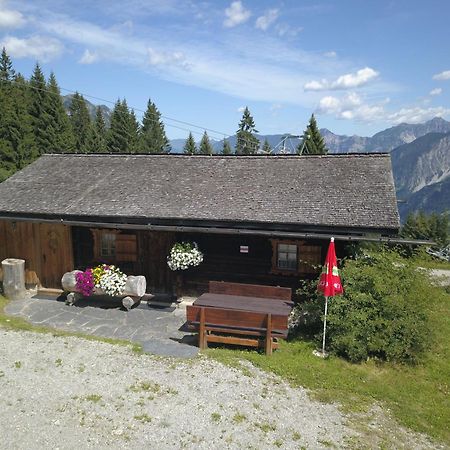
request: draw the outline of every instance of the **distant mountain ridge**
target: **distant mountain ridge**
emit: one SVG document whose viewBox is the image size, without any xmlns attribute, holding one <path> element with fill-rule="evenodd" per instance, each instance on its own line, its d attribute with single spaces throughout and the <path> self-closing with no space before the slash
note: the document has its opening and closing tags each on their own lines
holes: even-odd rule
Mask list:
<svg viewBox="0 0 450 450">
<path fill-rule="evenodd" d="M 429 133 L 446 133 L 450 132 L 450 122 L 438 117 L 436 117 L 422 124 L 409 124 L 403 123 L 379 132 L 375 134 L 371 137 L 367 137 L 355 135 L 351 136 L 335 134 L 326 128 L 320 130 L 323 137 L 331 154 L 342 153 L 356 153 L 389 152 L 398 146 L 412 142 L 416 139 Z M 297 148 L 301 141 L 299 137 L 292 137 L 286 140 L 284 146 L 281 141 L 289 134 L 279 134 L 269 135 L 255 134 L 262 146 L 266 138 L 275 153 L 295 153 Z M 175 139 L 171 141 L 173 153 L 178 153 L 182 152 L 185 139 Z M 219 153 L 222 149 L 223 145 L 223 140 L 212 142 L 215 151 Z M 232 148 L 234 148 L 236 143 L 236 134 L 227 138 Z"/>
<path fill-rule="evenodd" d="M 403 220 L 409 212 L 417 211 L 421 209 L 427 212 L 442 212 L 450 210 L 450 133 L 429 133 L 409 143 L 401 145 L 391 152 L 391 158 L 397 194 L 398 199 L 407 201 L 399 204 L 399 210 Z"/>
<path fill-rule="evenodd" d="M 89 100 L 84 99 L 88 108 L 89 113 L 91 120 L 95 120 L 97 107 L 100 107 L 107 127 L 110 125 L 111 109 L 105 105 L 95 105 L 88 101 Z M 64 107 L 67 113 L 68 113 L 72 100 L 73 94 L 67 94 L 69 95 L 62 96 L 63 102 Z"/>
<path fill-rule="evenodd" d="M 409 124 L 403 123 L 379 132 L 370 137 L 337 135 L 326 129 L 321 129 L 321 132 L 328 146 L 332 153 L 373 152 L 389 152 L 398 146 L 412 142 L 418 138 L 429 133 L 446 133 L 450 132 L 450 122 L 438 117 L 436 117 L 422 124 Z"/>
</svg>

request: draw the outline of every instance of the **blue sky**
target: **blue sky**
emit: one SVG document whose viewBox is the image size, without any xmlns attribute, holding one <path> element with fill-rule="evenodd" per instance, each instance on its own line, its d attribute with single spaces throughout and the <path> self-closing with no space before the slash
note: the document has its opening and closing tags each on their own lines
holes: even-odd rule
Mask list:
<svg viewBox="0 0 450 450">
<path fill-rule="evenodd" d="M 202 134 L 202 128 L 211 129 L 210 136 L 217 139 L 235 132 L 244 107 L 249 106 L 259 131 L 264 134 L 286 133 L 301 134 L 311 114 L 315 112 L 320 126 L 339 134 L 369 135 L 402 122 L 421 122 L 438 115 L 450 120 L 450 2 L 431 0 L 426 2 L 413 0 L 257 1 L 130 0 L 64 1 L 52 0 L 14 1 L 0 0 L 0 45 L 5 46 L 13 60 L 15 68 L 28 77 L 36 61 L 40 62 L 47 76 L 53 69 L 61 88 L 112 101 L 125 97 L 139 117 L 149 97 L 155 102 L 164 116 L 197 125 L 185 125 L 166 119 L 166 130 L 170 138 L 185 138 L 189 130 Z M 104 103 L 88 97 L 94 103 Z"/>
</svg>

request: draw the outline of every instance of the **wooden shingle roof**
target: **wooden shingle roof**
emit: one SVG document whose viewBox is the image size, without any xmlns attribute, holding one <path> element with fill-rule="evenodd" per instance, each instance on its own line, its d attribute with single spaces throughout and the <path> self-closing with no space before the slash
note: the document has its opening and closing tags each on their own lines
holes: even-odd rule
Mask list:
<svg viewBox="0 0 450 450">
<path fill-rule="evenodd" d="M 85 217 L 101 217 L 111 221 L 126 218 L 150 221 L 157 219 L 185 221 L 198 221 L 262 223 L 268 226 L 278 224 L 303 226 L 341 227 L 398 230 L 399 220 L 390 157 L 385 154 L 350 154 L 318 156 L 192 156 L 170 155 L 45 155 L 4 182 L 0 184 L 0 217 L 12 216 L 23 217 L 44 215 L 60 219 L 70 216 Z"/>
</svg>

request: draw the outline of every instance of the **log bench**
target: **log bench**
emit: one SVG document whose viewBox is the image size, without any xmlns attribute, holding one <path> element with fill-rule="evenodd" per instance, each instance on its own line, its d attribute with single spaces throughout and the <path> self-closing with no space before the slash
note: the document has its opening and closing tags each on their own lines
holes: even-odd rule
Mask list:
<svg viewBox="0 0 450 450">
<path fill-rule="evenodd" d="M 278 339 L 286 339 L 288 332 L 288 318 L 293 306 L 291 300 L 291 289 L 269 286 L 219 282 L 212 281 L 208 284 L 210 292 L 202 295 L 193 304 L 186 307 L 187 320 L 189 329 L 198 332 L 199 338 L 198 344 L 200 349 L 206 348 L 209 342 L 231 344 L 264 348 L 267 355 L 272 354 L 273 349 L 278 348 Z"/>
<path fill-rule="evenodd" d="M 129 312 L 133 306 L 139 302 L 144 295 L 146 290 L 146 278 L 143 276 L 128 276 L 124 290 L 122 295 L 120 296 L 123 307 Z M 65 301 L 66 305 L 72 306 L 77 301 L 84 296 L 78 291 L 76 284 L 76 274 L 82 272 L 78 270 L 75 270 L 70 272 L 65 273 L 62 278 L 61 283 L 64 291 L 68 292 Z M 94 295 L 102 296 L 106 295 L 100 288 L 94 288 Z"/>
</svg>

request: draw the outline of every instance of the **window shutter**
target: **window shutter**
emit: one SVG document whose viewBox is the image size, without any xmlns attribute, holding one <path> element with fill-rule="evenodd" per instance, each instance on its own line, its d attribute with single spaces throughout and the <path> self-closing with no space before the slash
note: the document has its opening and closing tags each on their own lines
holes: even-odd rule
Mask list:
<svg viewBox="0 0 450 450">
<path fill-rule="evenodd" d="M 116 260 L 120 262 L 133 262 L 137 261 L 137 244 L 136 235 L 117 234 L 116 239 L 115 245 L 116 249 Z"/>
<path fill-rule="evenodd" d="M 304 273 L 314 273 L 318 272 L 317 266 L 321 264 L 321 246 L 304 245 L 299 246 L 299 272 Z"/>
</svg>

